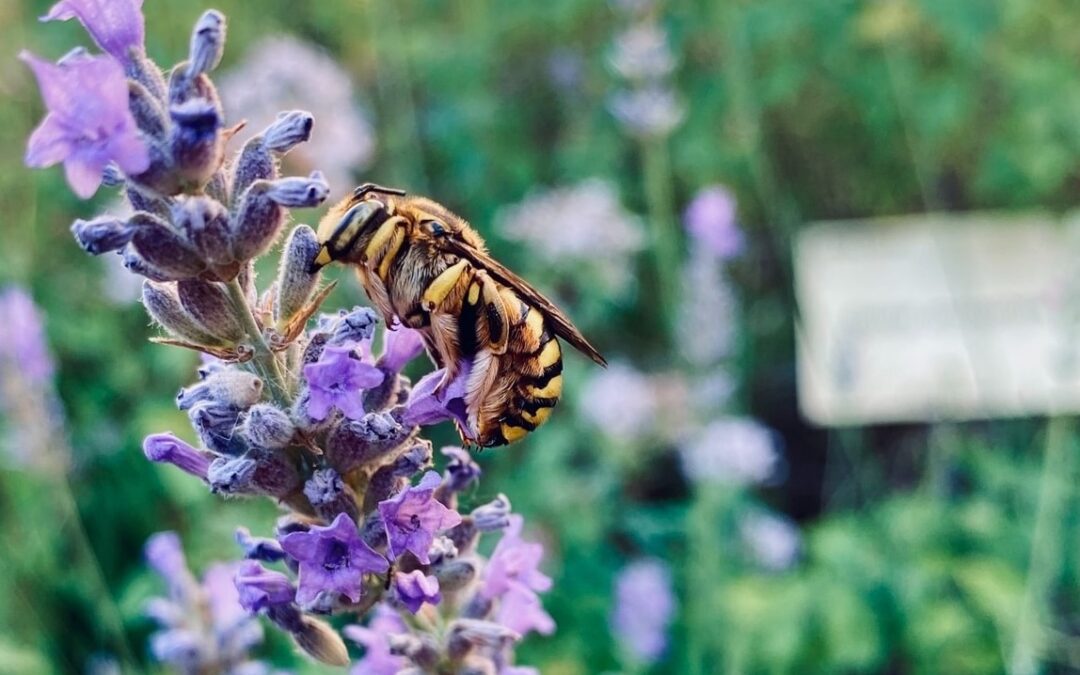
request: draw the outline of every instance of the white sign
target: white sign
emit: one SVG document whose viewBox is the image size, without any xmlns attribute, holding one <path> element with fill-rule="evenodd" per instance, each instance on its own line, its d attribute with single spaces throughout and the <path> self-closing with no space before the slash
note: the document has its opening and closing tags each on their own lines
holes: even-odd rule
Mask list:
<svg viewBox="0 0 1080 675">
<path fill-rule="evenodd" d="M 798 387 L 802 411 L 809 420 L 824 425 L 981 418 L 1080 412 L 1080 228 L 1049 214 L 1010 215 L 994 214 L 931 214 L 887 219 L 820 223 L 809 226 L 797 238 L 794 257 L 796 290 L 800 309 L 798 325 Z"/>
</svg>

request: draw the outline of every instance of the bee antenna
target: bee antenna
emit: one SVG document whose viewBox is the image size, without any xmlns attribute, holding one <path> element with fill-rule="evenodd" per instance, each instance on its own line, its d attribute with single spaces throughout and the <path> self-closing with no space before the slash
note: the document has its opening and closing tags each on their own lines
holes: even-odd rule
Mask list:
<svg viewBox="0 0 1080 675">
<path fill-rule="evenodd" d="M 406 191 L 403 189 L 385 187 L 374 183 L 364 183 L 356 188 L 353 193 L 353 197 L 359 199 L 371 192 L 376 192 L 384 194 L 402 196 L 406 195 Z"/>
</svg>

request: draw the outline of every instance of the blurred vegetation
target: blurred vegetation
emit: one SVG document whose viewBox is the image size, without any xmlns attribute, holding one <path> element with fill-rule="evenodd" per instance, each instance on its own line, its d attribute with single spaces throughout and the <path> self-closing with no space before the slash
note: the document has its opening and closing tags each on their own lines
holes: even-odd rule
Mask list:
<svg viewBox="0 0 1080 675">
<path fill-rule="evenodd" d="M 1018 635 L 1036 650 L 1046 673 L 1080 667 L 1077 432 L 1068 420 L 1029 420 L 828 431 L 807 428 L 794 403 L 794 324 L 789 251 L 792 233 L 809 220 L 941 210 L 1075 206 L 1080 172 L 1080 10 L 1062 0 L 760 0 L 755 2 L 671 0 L 660 11 L 681 62 L 674 78 L 688 115 L 667 144 L 674 202 L 681 209 L 699 187 L 720 181 L 735 190 L 750 249 L 732 271 L 742 303 L 735 408 L 777 429 L 786 440 L 788 479 L 757 493 L 687 482 L 671 448 L 616 442 L 586 424 L 571 408 L 591 367 L 578 356 L 569 357 L 567 401 L 548 426 L 519 445 L 481 456 L 486 473 L 477 502 L 504 491 L 546 541 L 555 588 L 544 600 L 560 627 L 554 637 L 527 640 L 518 659 L 555 675 L 595 673 L 621 668 L 608 629 L 613 574 L 629 559 L 647 553 L 673 565 L 681 607 L 667 655 L 651 672 L 858 673 L 1002 672 L 1012 664 Z M 0 471 L 0 672 L 82 672 L 93 655 L 111 654 L 135 670 L 148 669 L 142 601 L 161 589 L 143 567 L 140 547 L 150 533 L 170 527 L 181 532 L 196 570 L 215 559 L 235 557 L 231 530 L 240 523 L 269 532 L 276 513 L 271 503 L 212 499 L 195 480 L 145 461 L 139 447 L 145 434 L 170 429 L 191 437 L 172 396 L 193 375 L 194 355 L 146 342 L 152 332 L 139 305 L 110 301 L 104 264 L 80 252 L 66 231 L 73 218 L 91 216 L 109 197 L 82 204 L 65 188 L 60 170 L 31 172 L 21 165 L 21 148 L 43 111 L 30 74 L 13 56 L 20 46 L 54 58 L 88 39 L 76 23 L 39 25 L 50 1 L 0 3 L 0 33 L 9 55 L 0 64 L 0 213 L 0 280 L 26 286 L 45 311 L 73 453 L 69 477 L 14 466 Z M 640 145 L 623 134 L 604 106 L 615 84 L 605 60 L 619 22 L 608 4 L 583 0 L 501 2 L 224 0 L 212 3 L 229 16 L 228 70 L 260 36 L 287 32 L 322 46 L 353 75 L 358 101 L 374 122 L 378 150 L 374 165 L 356 177 L 427 193 L 473 220 L 498 256 L 544 287 L 575 287 L 493 231 L 495 213 L 537 189 L 601 177 L 616 182 L 627 209 L 646 214 Z M 605 351 L 652 372 L 678 362 L 659 322 L 656 294 L 643 258 L 641 290 L 633 302 L 611 303 L 579 286 L 566 304 L 601 308 L 582 317 L 582 328 Z M 733 514 L 757 500 L 796 517 L 805 534 L 803 560 L 787 572 L 762 573 L 739 554 Z M 148 49 L 161 64 L 182 59 L 201 3 L 146 2 Z M 556 86 L 547 70 L 556 56 L 579 68 L 572 86 Z M 280 640 L 265 648 L 281 666 L 312 673 Z M 362 302 L 360 288 L 348 279 L 331 304 Z"/>
</svg>

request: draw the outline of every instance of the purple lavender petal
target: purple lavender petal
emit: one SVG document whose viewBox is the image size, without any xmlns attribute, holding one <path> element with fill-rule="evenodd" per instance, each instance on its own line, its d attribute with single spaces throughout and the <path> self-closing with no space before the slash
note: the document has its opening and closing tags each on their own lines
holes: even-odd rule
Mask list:
<svg viewBox="0 0 1080 675">
<path fill-rule="evenodd" d="M 445 375 L 445 369 L 437 370 L 421 378 L 411 390 L 403 417 L 403 423 L 408 426 L 417 425 L 426 426 L 449 420 L 455 421 L 460 429 L 471 439 L 476 435 L 468 420 L 466 396 L 471 363 L 463 360 L 460 365 L 458 375 L 439 392 L 439 387 Z"/>
<path fill-rule="evenodd" d="M 149 435 L 144 441 L 143 447 L 145 456 L 152 461 L 172 464 L 186 472 L 207 481 L 211 460 L 209 456 L 169 433 Z"/>
<path fill-rule="evenodd" d="M 425 575 L 422 570 L 416 570 L 406 573 L 399 572 L 394 575 L 394 588 L 397 597 L 411 613 L 416 614 L 424 603 L 437 604 L 441 601 L 438 579 L 434 576 Z"/>
<path fill-rule="evenodd" d="M 520 535 L 523 525 L 523 517 L 513 513 L 509 518 L 510 523 L 492 554 L 485 572 L 483 585 L 480 592 L 486 599 L 495 599 L 507 593 L 516 583 L 535 591 L 542 592 L 550 589 L 552 584 L 551 578 L 539 571 L 538 566 L 543 555 L 543 545 L 524 541 Z"/>
<path fill-rule="evenodd" d="M 323 352 L 318 362 L 304 366 L 304 375 L 310 390 L 310 400 L 307 413 L 315 420 L 324 420 L 333 408 L 338 408 L 349 419 L 361 419 L 365 413 L 363 408 L 361 391 L 375 387 L 382 383 L 385 376 L 378 368 L 355 357 L 353 349 L 348 347 L 327 347 Z"/>
<path fill-rule="evenodd" d="M 144 20 L 141 10 L 143 0 L 62 0 L 55 4 L 45 16 L 41 17 L 42 21 L 78 19 L 101 48 L 121 62 L 128 61 L 132 47 L 142 51 L 144 42 Z"/>
<path fill-rule="evenodd" d="M 313 602 L 322 591 L 341 593 L 357 603 L 361 596 L 363 574 L 371 572 L 382 573 L 390 569 L 387 560 L 375 551 L 360 538 L 355 522 L 342 512 L 330 526 L 314 526 L 307 532 L 294 532 L 280 539 L 282 546 L 287 553 L 299 562 L 300 576 L 296 601 L 302 605 Z"/>
<path fill-rule="evenodd" d="M 555 623 L 551 616 L 545 611 L 537 594 L 522 584 L 515 583 L 502 595 L 495 618 L 496 622 L 522 635 L 534 630 L 543 635 L 550 635 L 555 629 Z"/>
<path fill-rule="evenodd" d="M 296 594 L 296 590 L 289 578 L 283 573 L 266 569 L 257 561 L 245 561 L 236 569 L 233 579 L 237 603 L 249 613 L 255 613 L 268 609 L 273 606 L 292 603 Z"/>
<path fill-rule="evenodd" d="M 428 471 L 417 486 L 407 488 L 392 498 L 379 502 L 378 509 L 386 528 L 391 553 L 394 558 L 408 551 L 412 552 L 423 564 L 429 563 L 429 549 L 439 531 L 458 525 L 461 521 L 461 516 L 435 499 L 433 495 L 442 480 L 436 471 Z"/>
<path fill-rule="evenodd" d="M 396 373 L 401 371 L 404 366 L 424 351 L 424 342 L 420 332 L 401 325 L 384 332 L 384 338 L 383 351 L 379 358 L 377 365 L 385 371 Z"/>
</svg>

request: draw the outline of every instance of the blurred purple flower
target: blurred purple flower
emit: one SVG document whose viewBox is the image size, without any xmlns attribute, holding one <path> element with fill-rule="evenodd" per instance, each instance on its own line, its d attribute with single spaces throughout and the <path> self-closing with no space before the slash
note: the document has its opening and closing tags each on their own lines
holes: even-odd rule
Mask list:
<svg viewBox="0 0 1080 675">
<path fill-rule="evenodd" d="M 51 380 L 54 373 L 54 365 L 46 343 L 42 319 L 37 307 L 28 293 L 23 289 L 16 287 L 9 287 L 0 292 L 0 356 L 18 371 L 25 384 L 32 385 L 40 385 Z"/>
<path fill-rule="evenodd" d="M 652 84 L 639 89 L 616 91 L 609 100 L 609 109 L 615 118 L 629 134 L 642 138 L 661 138 L 669 135 L 681 124 L 685 117 L 685 107 L 679 100 L 674 91 L 664 86 Z"/>
<path fill-rule="evenodd" d="M 128 108 L 128 86 L 121 66 L 110 58 L 74 54 L 54 64 L 23 50 L 19 58 L 29 65 L 36 76 L 48 113 L 30 137 L 24 163 L 32 167 L 47 167 L 63 161 L 68 183 L 79 197 L 88 198 L 96 192 L 107 164 L 114 161 L 126 174 L 140 174 L 149 167 L 149 154 Z"/>
<path fill-rule="evenodd" d="M 655 662 L 662 656 L 667 644 L 667 629 L 674 617 L 677 604 L 673 593 L 670 570 L 665 563 L 654 559 L 644 559 L 629 564 L 619 572 L 615 584 L 615 605 L 611 621 L 612 630 L 616 639 L 625 651 L 639 662 L 647 664 Z"/>
<path fill-rule="evenodd" d="M 543 635 L 549 635 L 554 632 L 556 626 L 552 617 L 545 611 L 537 594 L 525 586 L 518 584 L 514 584 L 502 595 L 495 618 L 496 622 L 522 635 L 534 630 Z"/>
<path fill-rule="evenodd" d="M 758 564 L 768 571 L 778 572 L 790 568 L 798 559 L 801 548 L 801 539 L 799 527 L 788 518 L 763 511 L 753 511 L 741 517 L 739 523 L 739 532 L 744 544 Z"/>
<path fill-rule="evenodd" d="M 367 627 L 356 625 L 345 626 L 341 632 L 349 639 L 365 648 L 364 656 L 351 671 L 351 675 L 394 675 L 406 667 L 406 660 L 402 657 L 391 654 L 389 643 L 389 635 L 405 632 L 407 628 L 395 611 L 383 604 L 378 604 L 375 608 Z"/>
<path fill-rule="evenodd" d="M 304 375 L 310 387 L 310 399 L 308 413 L 314 420 L 324 420 L 333 408 L 339 408 L 345 416 L 351 419 L 361 419 L 365 413 L 362 402 L 361 390 L 375 387 L 382 383 L 385 375 L 379 369 L 357 358 L 352 347 L 326 347 L 318 362 L 304 366 Z"/>
<path fill-rule="evenodd" d="M 130 50 L 134 48 L 141 52 L 144 48 L 144 20 L 141 9 L 143 0 L 62 0 L 54 5 L 45 16 L 41 17 L 42 21 L 78 19 L 101 48 L 121 62 L 127 62 L 130 58 Z"/>
<path fill-rule="evenodd" d="M 676 59 L 668 42 L 667 32 L 659 25 L 653 21 L 647 21 L 631 26 L 616 36 L 612 52 L 609 58 L 610 65 L 621 77 L 631 80 L 640 81 L 659 80 L 668 76 L 675 69 Z"/>
<path fill-rule="evenodd" d="M 394 575 L 394 589 L 397 597 L 408 610 L 415 614 L 425 602 L 435 605 L 441 601 L 441 597 L 438 580 L 435 576 L 425 575 L 422 570 L 414 570 L 408 573 L 398 572 Z"/>
<path fill-rule="evenodd" d="M 685 227 L 692 238 L 720 259 L 725 260 L 738 256 L 744 249 L 744 236 L 737 223 L 736 216 L 736 201 L 734 195 L 725 187 L 718 184 L 701 189 L 687 207 L 684 216 Z"/>
<path fill-rule="evenodd" d="M 619 439 L 628 441 L 641 436 L 650 431 L 656 423 L 656 411 L 658 407 L 656 388 L 648 376 L 627 363 L 612 362 L 609 367 L 596 373 L 588 380 L 578 401 L 579 409 L 584 417 L 607 435 Z"/>
<path fill-rule="evenodd" d="M 427 426 L 448 420 L 454 420 L 463 432 L 472 439 L 476 434 L 469 421 L 465 397 L 471 365 L 469 361 L 462 361 L 458 374 L 453 380 L 440 390 L 439 387 L 445 375 L 445 369 L 439 369 L 421 378 L 413 387 L 406 405 L 403 420 L 403 424 Z"/>
<path fill-rule="evenodd" d="M 361 595 L 363 574 L 371 572 L 386 572 L 389 567 L 387 560 L 369 546 L 360 538 L 356 525 L 348 515 L 341 513 L 330 526 L 313 526 L 306 532 L 293 532 L 281 538 L 281 545 L 287 553 L 299 562 L 299 588 L 295 600 L 303 606 L 311 602 L 323 591 L 342 593 L 354 602 L 359 602 Z"/>
<path fill-rule="evenodd" d="M 248 612 L 255 613 L 268 609 L 273 606 L 292 603 L 295 597 L 296 590 L 289 578 L 283 573 L 266 569 L 258 562 L 249 560 L 241 563 L 232 579 L 237 595 L 238 604 Z"/>
<path fill-rule="evenodd" d="M 543 555 L 543 546 L 538 543 L 524 541 L 521 537 L 524 518 L 520 515 L 514 514 L 509 516 L 510 523 L 496 546 L 487 565 L 481 593 L 485 598 L 492 599 L 498 598 L 516 586 L 521 586 L 532 591 L 543 592 L 549 590 L 552 584 L 551 578 L 539 571 L 538 567 Z"/>
<path fill-rule="evenodd" d="M 188 568 L 179 537 L 174 531 L 164 531 L 152 535 L 147 541 L 144 547 L 144 555 L 147 562 L 154 571 L 168 583 L 174 598 L 178 598 L 190 594 L 195 585 L 195 579 Z"/>
<path fill-rule="evenodd" d="M 776 478 L 782 466 L 782 459 L 777 449 L 776 435 L 771 430 L 750 418 L 725 417 L 717 419 L 710 423 L 694 437 L 680 447 L 680 452 L 684 473 L 692 479 L 736 484 L 765 483 Z"/>
<path fill-rule="evenodd" d="M 428 551 L 439 531 L 458 525 L 461 521 L 461 516 L 435 499 L 434 491 L 443 481 L 437 472 L 429 471 L 421 479 L 417 486 L 410 486 L 393 497 L 379 502 L 378 511 L 385 525 L 392 557 L 397 557 L 410 550 L 424 565 L 430 562 Z"/>
<path fill-rule="evenodd" d="M 449 459 L 446 465 L 444 476 L 443 488 L 452 492 L 460 492 L 478 481 L 481 474 L 481 468 L 473 459 L 470 453 L 463 448 L 456 446 L 448 446 L 441 449 L 441 453 Z"/>
</svg>

